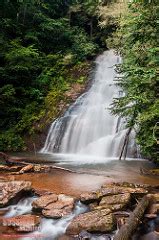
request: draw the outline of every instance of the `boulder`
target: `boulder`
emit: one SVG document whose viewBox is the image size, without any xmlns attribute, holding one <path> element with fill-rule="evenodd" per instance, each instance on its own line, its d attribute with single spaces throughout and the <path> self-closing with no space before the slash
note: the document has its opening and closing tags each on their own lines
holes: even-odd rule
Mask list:
<svg viewBox="0 0 159 240">
<path fill-rule="evenodd" d="M 55 194 L 48 194 L 43 196 L 42 196 L 36 200 L 34 201 L 33 201 L 32 205 L 34 210 L 41 210 L 47 207 L 47 205 L 51 204 L 57 201 L 58 200 L 58 196 Z"/>
<path fill-rule="evenodd" d="M 72 211 L 74 207 L 74 198 L 66 196 L 67 195 L 60 194 L 57 201 L 47 205 L 42 211 L 42 213 L 45 217 L 52 218 L 60 218 L 67 215 L 71 214 Z"/>
<path fill-rule="evenodd" d="M 129 204 L 131 197 L 130 193 L 126 193 L 124 194 L 120 194 L 107 196 L 103 197 L 99 203 L 99 205 L 98 205 L 94 203 L 90 204 L 90 209 L 92 210 L 96 210 L 107 209 L 107 208 L 111 210 L 112 212 L 116 211 L 121 210 L 127 206 Z"/>
<path fill-rule="evenodd" d="M 144 187 L 134 187 L 136 186 L 132 184 L 132 185 L 129 184 L 128 186 L 123 184 L 119 185 L 118 185 L 114 183 L 113 184 L 103 185 L 100 189 L 95 192 L 88 193 L 84 193 L 80 195 L 80 201 L 86 204 L 97 202 L 98 202 L 103 198 L 101 197 L 108 196 L 122 194 L 126 193 L 133 194 L 140 194 L 142 195 L 147 193 L 148 191 L 149 190 L 142 188 Z"/>
<path fill-rule="evenodd" d="M 22 215 L 14 217 L 7 218 L 3 218 L 2 221 L 2 226 L 4 226 L 13 227 L 14 229 L 15 230 L 19 232 L 30 232 L 37 231 L 38 229 L 38 227 L 40 223 L 40 217 L 38 216 L 27 214 L 29 215 Z"/>
<path fill-rule="evenodd" d="M 18 202 L 21 196 L 25 193 L 31 192 L 32 190 L 31 186 L 31 182 L 29 181 L 8 181 L 6 182 L 0 182 L 0 190 L 1 188 L 0 197 L 0 207 L 3 207 L 11 203 L 12 202 Z"/>
<path fill-rule="evenodd" d="M 99 204 L 100 206 L 105 205 L 113 205 L 122 204 L 127 205 L 129 202 L 131 198 L 130 193 L 123 193 L 125 194 L 120 194 L 108 196 L 103 197 Z"/>
<path fill-rule="evenodd" d="M 80 233 L 80 232 L 84 230 L 90 232 L 109 232 L 114 230 L 115 222 L 114 218 L 109 209 L 104 209 L 102 210 L 97 210 L 82 214 L 81 214 L 73 219 L 69 225 L 66 231 L 66 234 L 72 235 L 76 235 Z"/>
<path fill-rule="evenodd" d="M 99 197 L 107 196 L 110 195 L 114 195 L 126 193 L 137 194 L 146 194 L 148 191 L 146 189 L 142 188 L 137 188 L 127 187 L 121 186 L 117 186 L 109 185 L 111 186 L 106 186 L 101 188 L 98 193 Z"/>
<path fill-rule="evenodd" d="M 58 195 L 54 194 L 50 194 L 42 196 L 36 200 L 32 203 L 33 209 L 34 210 L 40 210 L 45 217 L 52 218 L 60 218 L 71 213 L 73 209 L 74 205 L 74 198 L 67 196 L 63 194 Z"/>
<path fill-rule="evenodd" d="M 86 204 L 92 203 L 98 200 L 99 198 L 98 194 L 96 193 L 98 192 L 87 192 L 89 193 L 84 193 L 80 195 L 80 201 Z"/>
</svg>

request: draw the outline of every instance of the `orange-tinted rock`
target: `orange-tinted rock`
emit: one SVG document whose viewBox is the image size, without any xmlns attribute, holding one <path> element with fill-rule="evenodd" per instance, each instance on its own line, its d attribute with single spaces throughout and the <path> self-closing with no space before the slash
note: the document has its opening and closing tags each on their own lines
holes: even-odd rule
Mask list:
<svg viewBox="0 0 159 240">
<path fill-rule="evenodd" d="M 80 195 L 80 201 L 87 204 L 90 203 L 94 202 L 94 201 L 98 200 L 99 197 L 97 193 L 95 192 L 87 192 L 89 193 L 84 193 Z"/>
<path fill-rule="evenodd" d="M 38 227 L 40 223 L 40 217 L 38 216 L 27 214 L 29 215 L 24 215 L 8 218 L 3 218 L 2 225 L 3 226 L 9 226 L 15 228 L 13 229 L 19 232 L 32 232 L 38 230 Z"/>
<path fill-rule="evenodd" d="M 60 218 L 71 213 L 73 209 L 74 205 L 74 198 L 67 196 L 63 194 L 58 195 L 54 194 L 50 194 L 42 196 L 33 202 L 32 205 L 34 210 L 41 210 L 43 215 L 46 217 L 53 218 Z"/>
<path fill-rule="evenodd" d="M 83 230 L 85 230 L 89 232 L 109 232 L 114 230 L 114 226 L 115 224 L 113 216 L 110 212 L 112 212 L 108 209 L 103 209 L 105 210 L 98 210 L 78 215 L 80 216 L 75 217 L 69 225 L 66 231 L 66 234 L 74 235 L 78 234 Z"/>
<path fill-rule="evenodd" d="M 31 182 L 27 181 L 12 181 L 8 182 L 0 182 L 0 190 L 1 188 L 0 197 L 0 207 L 1 207 L 8 205 L 11 201 L 15 200 L 13 201 L 17 202 L 24 192 L 28 192 L 32 190 L 31 186 Z"/>
<path fill-rule="evenodd" d="M 48 205 L 53 203 L 57 201 L 58 200 L 58 196 L 55 194 L 48 194 L 43 196 L 42 196 L 36 200 L 34 201 L 33 201 L 32 205 L 34 209 L 40 209 L 38 210 L 46 208 Z"/>
<path fill-rule="evenodd" d="M 58 200 L 57 201 L 47 205 L 42 211 L 42 213 L 45 217 L 54 218 L 60 218 L 67 215 L 71 214 L 72 211 L 74 207 L 74 199 L 71 197 L 69 197 L 65 195 L 62 194 L 58 196 Z"/>
<path fill-rule="evenodd" d="M 119 185 L 119 186 L 114 183 L 111 184 L 105 185 L 103 185 L 98 191 L 94 192 L 81 194 L 80 198 L 81 202 L 86 203 L 94 203 L 92 202 L 100 201 L 102 197 L 107 196 L 122 194 L 146 194 L 148 191 L 145 189 L 141 187 L 135 187 L 133 184 L 129 186 L 128 187 L 124 185 L 125 186 Z"/>
<path fill-rule="evenodd" d="M 105 205 L 109 205 L 122 204 L 127 205 L 129 202 L 131 198 L 130 193 L 123 193 L 125 194 L 120 194 L 108 196 L 103 197 L 99 204 L 100 206 Z"/>
</svg>

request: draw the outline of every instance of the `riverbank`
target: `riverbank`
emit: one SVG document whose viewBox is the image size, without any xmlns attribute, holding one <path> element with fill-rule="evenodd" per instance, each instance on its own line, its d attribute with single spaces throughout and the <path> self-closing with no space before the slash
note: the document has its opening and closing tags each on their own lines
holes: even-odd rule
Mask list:
<svg viewBox="0 0 159 240">
<path fill-rule="evenodd" d="M 39 237 L 44 240 L 50 238 L 56 240 L 63 239 L 67 240 L 78 239 L 102 239 L 110 239 L 116 232 L 117 228 L 122 228 L 129 217 L 137 206 L 139 201 L 145 196 L 145 201 L 149 201 L 149 194 L 156 200 L 150 200 L 153 207 L 147 209 L 148 202 L 146 206 L 142 205 L 143 209 L 142 216 L 147 208 L 143 221 L 138 223 L 139 227 L 138 230 L 134 229 L 133 232 L 137 237 L 146 235 L 151 237 L 157 230 L 158 209 L 159 194 L 158 196 L 159 180 L 149 184 L 135 184 L 128 182 L 117 181 L 113 182 L 114 178 L 89 174 L 69 172 L 61 169 L 54 169 L 48 173 L 26 173 L 19 175 L 5 174 L 1 173 L 0 178 L 0 184 L 2 191 L 0 202 L 1 206 L 0 211 L 1 215 L 0 220 L 1 225 L 0 230 L 0 240 L 7 236 L 13 239 L 19 239 L 27 237 Z M 152 221 L 154 225 L 147 229 L 147 224 L 152 224 Z M 152 239 L 150 238 L 140 238 L 143 239 Z M 132 238 L 136 240 L 137 238 Z"/>
</svg>

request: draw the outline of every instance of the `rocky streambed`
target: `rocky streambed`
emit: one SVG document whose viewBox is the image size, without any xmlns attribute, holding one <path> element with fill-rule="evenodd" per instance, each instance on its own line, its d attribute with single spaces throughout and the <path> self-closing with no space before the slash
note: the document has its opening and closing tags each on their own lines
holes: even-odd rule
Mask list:
<svg viewBox="0 0 159 240">
<path fill-rule="evenodd" d="M 67 195 L 62 193 L 58 194 L 53 191 L 40 189 L 33 187 L 31 181 L 5 181 L 3 178 L 0 182 L 0 216 L 0 223 L 1 239 L 4 239 L 5 235 L 17 239 L 36 239 L 38 238 L 45 239 L 112 239 L 119 229 L 126 224 L 143 197 L 147 196 L 151 197 L 151 200 L 147 207 L 143 210 L 143 216 L 139 221 L 135 230 L 132 235 L 131 239 L 158 239 L 159 233 L 159 219 L 158 215 L 159 211 L 159 186 L 155 186 L 126 183 L 127 182 L 117 183 L 108 183 L 103 185 L 98 189 L 94 191 L 83 192 L 78 196 Z"/>
</svg>

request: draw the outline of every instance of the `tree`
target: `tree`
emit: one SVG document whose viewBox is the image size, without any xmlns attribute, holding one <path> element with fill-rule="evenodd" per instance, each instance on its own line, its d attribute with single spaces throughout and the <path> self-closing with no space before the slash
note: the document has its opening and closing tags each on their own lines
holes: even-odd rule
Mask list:
<svg viewBox="0 0 159 240">
<path fill-rule="evenodd" d="M 114 41 L 123 57 L 123 64 L 121 65 L 119 70 L 123 73 L 123 77 L 117 83 L 123 90 L 126 94 L 122 97 L 114 100 L 114 107 L 113 112 L 127 118 L 128 124 L 135 128 L 137 133 L 137 142 L 141 148 L 142 155 L 151 159 L 158 160 L 157 143 L 153 136 L 153 130 L 156 123 L 158 121 L 159 115 L 158 87 L 157 80 L 157 69 L 158 61 L 157 54 L 158 50 L 157 43 L 157 13 L 159 5 L 156 1 L 134 1 L 129 4 L 128 14 L 123 17 L 120 24 L 120 30 L 118 31 Z"/>
</svg>

